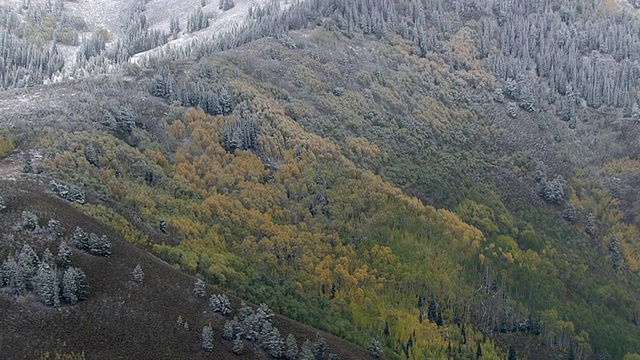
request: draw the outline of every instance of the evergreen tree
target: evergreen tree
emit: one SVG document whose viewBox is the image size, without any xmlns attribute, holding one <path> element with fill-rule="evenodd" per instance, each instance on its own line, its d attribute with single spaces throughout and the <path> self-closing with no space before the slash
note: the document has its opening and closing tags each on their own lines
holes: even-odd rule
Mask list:
<svg viewBox="0 0 640 360">
<path fill-rule="evenodd" d="M 219 312 L 223 315 L 228 315 L 231 311 L 231 307 L 230 302 L 228 298 L 225 294 L 215 294 L 210 297 L 209 304 L 210 309 L 214 312 Z"/>
<path fill-rule="evenodd" d="M 179 315 L 176 321 L 176 325 L 178 328 L 182 328 L 184 324 L 184 321 L 182 317 L 180 316 Z"/>
<path fill-rule="evenodd" d="M 193 293 L 195 297 L 205 297 L 206 295 L 206 285 L 204 281 L 198 278 L 194 284 L 193 291 Z"/>
<path fill-rule="evenodd" d="M 76 282 L 77 289 L 77 293 L 76 293 L 78 300 L 83 300 L 87 299 L 89 292 L 89 288 L 86 275 L 80 268 L 73 268 L 74 270 Z"/>
<path fill-rule="evenodd" d="M 47 229 L 49 234 L 54 237 L 57 238 L 61 236 L 62 234 L 62 226 L 60 221 L 52 219 L 50 219 L 47 224 Z"/>
<path fill-rule="evenodd" d="M 476 360 L 477 360 L 482 357 L 482 350 L 480 342 L 477 343 L 476 356 Z"/>
<path fill-rule="evenodd" d="M 241 337 L 239 336 L 237 336 L 233 341 L 233 345 L 232 350 L 234 354 L 238 355 L 242 355 L 244 352 L 244 343 Z"/>
<path fill-rule="evenodd" d="M 22 229 L 29 231 L 35 231 L 38 227 L 38 218 L 33 212 L 24 210 L 22 213 L 22 224 L 21 222 Z"/>
<path fill-rule="evenodd" d="M 87 234 L 78 226 L 77 226 L 73 234 L 73 239 L 74 245 L 77 249 L 82 250 L 88 250 L 89 248 L 89 238 Z"/>
<path fill-rule="evenodd" d="M 223 11 L 226 11 L 234 7 L 235 5 L 233 1 L 234 0 L 220 0 L 219 2 L 219 6 L 218 8 Z"/>
<path fill-rule="evenodd" d="M 299 360 L 315 360 L 315 356 L 313 352 L 311 343 L 307 338 L 303 343 L 303 344 L 300 350 L 299 356 Z"/>
<path fill-rule="evenodd" d="M 59 263 L 63 268 L 67 268 L 71 266 L 71 262 L 72 248 L 64 241 L 63 240 L 60 244 L 58 252 L 58 259 Z"/>
<path fill-rule="evenodd" d="M 6 206 L 4 198 L 1 195 L 0 197 L 0 211 L 1 211 L 7 208 L 6 207 Z"/>
<path fill-rule="evenodd" d="M 85 151 L 85 158 L 89 163 L 98 168 L 102 167 L 101 166 L 99 157 L 97 152 L 94 147 L 92 142 L 89 142 Z"/>
<path fill-rule="evenodd" d="M 138 263 L 133 270 L 132 272 L 132 276 L 135 282 L 142 284 L 144 280 L 145 275 L 143 271 L 141 266 Z"/>
<path fill-rule="evenodd" d="M 269 355 L 274 358 L 279 358 L 283 355 L 284 349 L 284 341 L 280 333 L 276 327 L 274 327 L 268 322 L 263 328 L 263 330 L 261 334 L 262 346 Z M 316 358 L 322 358 L 316 356 Z"/>
<path fill-rule="evenodd" d="M 323 359 L 325 358 L 328 351 L 328 347 L 326 343 L 326 340 L 322 337 L 320 337 L 314 342 L 313 347 L 313 352 L 316 359 Z"/>
<path fill-rule="evenodd" d="M 188 331 L 190 330 L 190 326 L 188 322 L 185 321 L 183 327 L 184 331 Z"/>
<path fill-rule="evenodd" d="M 509 348 L 508 356 L 508 360 L 517 360 L 516 349 L 514 345 L 515 344 L 511 344 Z"/>
<path fill-rule="evenodd" d="M 240 324 L 240 323 L 236 317 L 234 317 L 234 319 L 227 321 L 224 326 L 223 331 L 222 337 L 227 340 L 232 340 L 236 338 L 237 337 L 242 335 L 242 330 Z"/>
<path fill-rule="evenodd" d="M 284 353 L 285 359 L 290 360 L 296 360 L 299 352 L 296 340 L 294 335 L 290 333 L 289 334 L 286 339 L 285 344 L 285 348 Z"/>
<path fill-rule="evenodd" d="M 49 266 L 53 266 L 55 263 L 55 259 L 49 248 L 45 248 L 41 257 L 41 262 L 43 263 L 47 263 Z"/>
<path fill-rule="evenodd" d="M 72 304 L 78 303 L 78 295 L 79 291 L 78 276 L 74 268 L 70 267 L 64 273 L 62 281 L 62 297 L 65 302 Z"/>
<path fill-rule="evenodd" d="M 32 160 L 32 159 L 30 155 L 31 154 L 25 153 L 23 159 L 23 167 L 22 169 L 23 173 L 30 173 L 33 171 Z"/>
<path fill-rule="evenodd" d="M 380 358 L 382 355 L 382 348 L 380 343 L 376 338 L 372 338 L 371 341 L 371 345 L 369 346 L 369 350 L 371 355 L 376 358 Z"/>
<path fill-rule="evenodd" d="M 34 287 L 37 294 L 45 304 L 53 306 L 59 305 L 60 301 L 59 297 L 60 291 L 60 287 L 56 270 L 43 261 L 39 266 L 34 281 Z"/>
<path fill-rule="evenodd" d="M 613 266 L 614 270 L 618 271 L 622 269 L 623 267 L 623 262 L 619 247 L 619 240 L 616 235 L 615 233 L 612 233 L 610 238 L 610 242 L 609 249 L 611 253 Z"/>
<path fill-rule="evenodd" d="M 205 326 L 204 326 L 202 330 L 201 339 L 202 341 L 201 346 L 204 350 L 208 352 L 212 352 L 213 350 L 213 330 L 210 324 Z"/>
</svg>

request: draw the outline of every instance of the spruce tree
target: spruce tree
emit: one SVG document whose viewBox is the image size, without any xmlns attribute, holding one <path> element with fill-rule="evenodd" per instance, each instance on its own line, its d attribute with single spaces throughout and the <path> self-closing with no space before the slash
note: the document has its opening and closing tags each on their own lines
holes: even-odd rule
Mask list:
<svg viewBox="0 0 640 360">
<path fill-rule="evenodd" d="M 303 343 L 303 344 L 300 350 L 299 356 L 299 360 L 314 360 L 315 358 L 312 348 L 311 343 L 307 338 Z"/>
<path fill-rule="evenodd" d="M 244 343 L 241 337 L 239 336 L 237 336 L 233 341 L 233 345 L 232 350 L 234 354 L 238 355 L 242 355 L 244 352 Z"/>
<path fill-rule="evenodd" d="M 144 272 L 139 264 L 137 264 L 133 270 L 132 273 L 133 280 L 138 283 L 141 284 L 143 283 L 145 275 Z"/>
<path fill-rule="evenodd" d="M 89 248 L 89 239 L 88 235 L 84 232 L 85 231 L 78 226 L 77 226 L 74 232 L 72 237 L 74 244 L 75 247 L 80 250 L 88 250 Z"/>
<path fill-rule="evenodd" d="M 58 259 L 59 263 L 63 268 L 67 268 L 71 266 L 71 262 L 72 248 L 64 241 L 63 240 L 60 244 L 58 251 Z"/>
<path fill-rule="evenodd" d="M 194 284 L 193 291 L 193 293 L 195 297 L 205 297 L 206 295 L 206 285 L 204 281 L 198 278 Z"/>
<path fill-rule="evenodd" d="M 77 283 L 78 279 L 76 272 L 74 268 L 68 268 L 64 273 L 62 281 L 62 296 L 64 301 L 71 304 L 74 304 L 78 302 L 78 296 L 79 288 Z"/>
<path fill-rule="evenodd" d="M 285 348 L 284 355 L 287 360 L 296 360 L 299 352 L 296 340 L 294 335 L 290 333 L 289 334 L 286 339 L 285 344 Z"/>
<path fill-rule="evenodd" d="M 371 355 L 376 358 L 380 358 L 382 355 L 382 350 L 380 342 L 375 338 L 371 338 L 371 343 L 369 349 Z"/>
<path fill-rule="evenodd" d="M 203 327 L 201 337 L 202 342 L 201 346 L 204 350 L 208 352 L 212 352 L 213 350 L 213 330 L 211 324 L 210 324 Z"/>
</svg>

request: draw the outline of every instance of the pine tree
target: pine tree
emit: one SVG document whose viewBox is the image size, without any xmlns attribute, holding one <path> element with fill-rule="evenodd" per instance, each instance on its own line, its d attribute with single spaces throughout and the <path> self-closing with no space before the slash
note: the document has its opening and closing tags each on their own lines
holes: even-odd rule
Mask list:
<svg viewBox="0 0 640 360">
<path fill-rule="evenodd" d="M 29 231 L 35 231 L 38 227 L 38 218 L 33 212 L 29 211 L 23 211 L 22 214 L 22 229 Z"/>
<path fill-rule="evenodd" d="M 314 342 L 313 347 L 313 352 L 316 359 L 323 359 L 325 358 L 328 351 L 328 347 L 326 341 L 323 337 L 320 337 Z"/>
<path fill-rule="evenodd" d="M 182 328 L 184 324 L 184 321 L 182 317 L 180 316 L 179 315 L 176 321 L 176 325 L 178 328 Z"/>
<path fill-rule="evenodd" d="M 63 268 L 67 268 L 71 266 L 71 262 L 72 248 L 64 241 L 63 240 L 60 244 L 58 252 L 58 259 L 59 263 Z"/>
<path fill-rule="evenodd" d="M 75 275 L 77 287 L 77 296 L 78 300 L 83 300 L 87 299 L 89 292 L 89 288 L 86 275 L 82 269 L 78 268 L 74 268 Z"/>
<path fill-rule="evenodd" d="M 45 248 L 41 257 L 41 262 L 46 263 L 50 266 L 53 266 L 55 262 L 54 256 L 53 255 L 49 249 L 50 248 Z"/>
<path fill-rule="evenodd" d="M 611 253 L 613 266 L 614 270 L 618 271 L 622 269 L 623 267 L 622 257 L 620 252 L 619 245 L 619 240 L 616 235 L 615 233 L 612 233 L 610 238 L 610 242 L 609 249 Z"/>
<path fill-rule="evenodd" d="M 380 342 L 375 338 L 371 338 L 371 344 L 369 348 L 370 354 L 374 357 L 379 359 L 382 355 L 382 350 Z"/>
<path fill-rule="evenodd" d="M 206 295 L 206 285 L 204 281 L 198 278 L 194 284 L 193 291 L 193 293 L 195 297 L 205 297 Z"/>
<path fill-rule="evenodd" d="M 228 298 L 225 294 L 215 294 L 210 297 L 209 304 L 210 309 L 214 312 L 219 312 L 223 315 L 228 315 L 231 311 L 231 307 L 230 302 Z"/>
<path fill-rule="evenodd" d="M 49 234 L 55 238 L 59 238 L 62 234 L 62 227 L 61 222 L 53 219 L 50 219 L 47 224 L 47 229 Z"/>
<path fill-rule="evenodd" d="M 514 345 L 515 344 L 511 344 L 509 348 L 508 356 L 508 360 L 517 360 L 516 349 Z"/>
<path fill-rule="evenodd" d="M 262 344 L 263 347 L 270 356 L 274 358 L 279 358 L 283 355 L 284 349 L 284 341 L 278 329 L 274 327 L 267 323 L 263 330 L 263 334 L 261 334 Z M 324 357 L 318 357 L 316 353 L 316 358 L 322 359 Z"/>
<path fill-rule="evenodd" d="M 478 360 L 481 356 L 482 358 L 482 350 L 480 342 L 477 343 L 476 356 L 476 360 Z"/>
<path fill-rule="evenodd" d="M 25 153 L 23 159 L 23 170 L 22 168 L 23 173 L 30 173 L 33 171 L 32 160 L 32 159 L 30 155 L 31 154 Z"/>
<path fill-rule="evenodd" d="M 76 272 L 74 268 L 68 268 L 64 273 L 62 281 L 62 296 L 64 301 L 71 304 L 74 304 L 78 302 L 78 295 L 79 289 L 77 281 L 78 279 Z"/>
<path fill-rule="evenodd" d="M 299 352 L 296 340 L 294 335 L 290 333 L 289 334 L 286 339 L 285 344 L 285 348 L 284 353 L 285 359 L 290 360 L 296 360 Z"/>
<path fill-rule="evenodd" d="M 145 275 L 143 271 L 141 266 L 138 263 L 133 270 L 132 272 L 132 276 L 135 282 L 142 284 L 144 280 Z"/>
<path fill-rule="evenodd" d="M 1 195 L 0 197 L 0 211 L 1 211 L 7 208 L 6 207 L 6 206 L 4 198 Z"/>
<path fill-rule="evenodd" d="M 59 297 L 60 291 L 60 287 L 56 270 L 52 268 L 46 263 L 42 262 L 39 266 L 34 281 L 34 287 L 37 294 L 45 304 L 55 306 L 59 305 L 60 301 Z"/>
<path fill-rule="evenodd" d="M 89 142 L 85 151 L 85 158 L 89 163 L 98 168 L 102 167 L 101 166 L 100 161 L 98 154 L 94 148 L 93 143 Z"/>
<path fill-rule="evenodd" d="M 222 337 L 227 340 L 232 340 L 238 336 L 242 335 L 242 332 L 240 324 L 237 318 L 235 318 L 231 320 L 226 322 L 224 326 L 223 331 Z"/>
<path fill-rule="evenodd" d="M 311 343 L 307 338 L 303 343 L 299 355 L 299 360 L 314 360 L 315 358 L 312 348 Z"/>
<path fill-rule="evenodd" d="M 87 234 L 78 226 L 77 226 L 73 234 L 73 239 L 74 245 L 77 249 L 82 250 L 88 250 L 89 248 L 89 238 Z"/>
<path fill-rule="evenodd" d="M 210 324 L 203 327 L 201 336 L 202 342 L 201 346 L 204 350 L 208 352 L 212 352 L 213 350 L 213 330 L 211 326 L 211 324 Z"/>
<path fill-rule="evenodd" d="M 244 343 L 241 337 L 239 336 L 237 336 L 233 341 L 233 346 L 232 350 L 234 354 L 238 355 L 242 355 L 244 351 Z"/>
</svg>

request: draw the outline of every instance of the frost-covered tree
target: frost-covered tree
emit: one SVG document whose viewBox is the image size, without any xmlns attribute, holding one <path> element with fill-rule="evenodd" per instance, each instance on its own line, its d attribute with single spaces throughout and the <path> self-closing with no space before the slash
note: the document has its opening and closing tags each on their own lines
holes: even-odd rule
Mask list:
<svg viewBox="0 0 640 360">
<path fill-rule="evenodd" d="M 38 227 L 38 217 L 32 212 L 26 210 L 22 212 L 22 220 L 21 225 L 22 229 L 29 231 L 35 231 Z"/>
<path fill-rule="evenodd" d="M 78 303 L 78 296 L 79 290 L 78 277 L 75 269 L 71 267 L 64 272 L 62 280 L 62 297 L 65 302 L 72 304 Z"/>
<path fill-rule="evenodd" d="M 101 166 L 100 159 L 98 153 L 94 147 L 93 142 L 89 142 L 85 151 L 85 158 L 89 163 L 98 168 L 102 167 Z"/>
<path fill-rule="evenodd" d="M 223 331 L 222 337 L 227 340 L 231 340 L 236 338 L 237 336 L 241 336 L 242 334 L 242 330 L 241 325 L 236 316 L 234 319 L 227 321 L 224 326 Z"/>
<path fill-rule="evenodd" d="M 176 325 L 178 328 L 182 328 L 184 324 L 184 321 L 182 317 L 180 316 L 179 315 L 176 321 Z"/>
<path fill-rule="evenodd" d="M 35 277 L 33 280 L 35 291 L 40 298 L 46 305 L 57 306 L 60 304 L 60 284 L 56 269 L 51 267 L 48 263 L 42 262 L 39 266 Z"/>
<path fill-rule="evenodd" d="M 83 229 L 78 226 L 77 226 L 74 232 L 72 237 L 74 245 L 77 249 L 81 250 L 85 250 L 89 249 L 89 238 L 87 234 L 85 233 Z"/>
<path fill-rule="evenodd" d="M 56 238 L 60 237 L 62 234 L 62 225 L 60 221 L 54 219 L 50 219 L 47 224 L 47 232 L 52 236 Z"/>
<path fill-rule="evenodd" d="M 290 333 L 289 334 L 286 339 L 285 344 L 285 348 L 284 353 L 285 359 L 290 360 L 296 360 L 298 356 L 298 352 L 299 352 L 297 343 L 294 335 Z"/>
<path fill-rule="evenodd" d="M 204 281 L 198 278 L 194 284 L 193 291 L 193 293 L 195 297 L 205 297 L 206 295 L 206 285 Z"/>
<path fill-rule="evenodd" d="M 143 283 L 145 275 L 143 270 L 141 266 L 138 263 L 133 270 L 132 272 L 132 276 L 135 282 L 140 283 L 140 284 Z"/>
<path fill-rule="evenodd" d="M 67 268 L 71 266 L 71 262 L 72 248 L 64 241 L 62 241 L 59 246 L 58 253 L 58 260 L 61 267 Z"/>
<path fill-rule="evenodd" d="M 210 309 L 214 312 L 219 312 L 223 315 L 228 315 L 231 311 L 231 307 L 230 302 L 228 298 L 225 294 L 215 294 L 210 297 L 209 304 Z"/>
<path fill-rule="evenodd" d="M 284 341 L 278 329 L 267 322 L 263 328 L 261 336 L 262 346 L 269 355 L 274 358 L 279 358 L 283 356 L 284 350 Z"/>
<path fill-rule="evenodd" d="M 0 197 L 0 211 L 1 211 L 7 208 L 6 207 L 6 206 L 4 198 L 1 195 Z"/>
<path fill-rule="evenodd" d="M 41 262 L 43 263 L 47 263 L 49 266 L 53 266 L 55 264 L 55 260 L 54 256 L 50 250 L 48 249 L 50 248 L 45 248 L 45 249 L 42 254 L 41 258 Z"/>
<path fill-rule="evenodd" d="M 611 255 L 614 270 L 621 270 L 623 267 L 623 263 L 622 256 L 620 252 L 620 247 L 619 240 L 616 234 L 612 233 L 610 237 L 610 243 L 609 248 Z"/>
<path fill-rule="evenodd" d="M 226 11 L 234 7 L 235 5 L 233 1 L 234 0 L 220 0 L 218 8 L 223 11 Z"/>
<path fill-rule="evenodd" d="M 212 352 L 213 350 L 213 330 L 211 324 L 210 324 L 203 327 L 201 337 L 201 342 L 202 340 L 201 346 L 204 350 L 208 352 Z"/>
<path fill-rule="evenodd" d="M 244 343 L 241 337 L 239 336 L 237 336 L 233 341 L 233 345 L 232 350 L 234 354 L 238 355 L 242 355 L 244 352 Z"/>
<path fill-rule="evenodd" d="M 303 343 L 300 350 L 299 356 L 299 360 L 315 360 L 315 356 L 314 353 L 312 349 L 312 345 L 309 339 L 306 339 Z"/>
<path fill-rule="evenodd" d="M 370 354 L 376 358 L 380 358 L 382 355 L 382 348 L 380 342 L 375 338 L 371 338 L 371 343 L 369 347 Z"/>
<path fill-rule="evenodd" d="M 89 251 L 88 252 L 93 255 L 103 256 L 107 256 L 111 255 L 111 249 L 112 245 L 108 238 L 104 235 L 100 236 L 94 233 L 90 233 L 88 237 L 88 247 L 81 250 Z"/>
</svg>

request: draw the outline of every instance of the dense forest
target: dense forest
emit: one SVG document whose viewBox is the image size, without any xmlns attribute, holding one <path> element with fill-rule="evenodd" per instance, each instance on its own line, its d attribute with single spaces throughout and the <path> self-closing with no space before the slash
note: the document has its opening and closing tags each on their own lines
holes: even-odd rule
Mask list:
<svg viewBox="0 0 640 360">
<path fill-rule="evenodd" d="M 116 233 L 184 271 L 254 303 L 264 303 L 277 312 L 375 350 L 386 358 L 500 359 L 504 358 L 635 359 L 640 348 L 640 200 L 635 190 L 640 183 L 638 85 L 640 70 L 640 22 L 635 4 L 609 0 L 464 1 L 416 0 L 311 0 L 285 5 L 275 2 L 250 9 L 246 24 L 210 39 L 197 38 L 183 46 L 167 46 L 135 65 L 126 63 L 132 55 L 162 45 L 182 31 L 174 18 L 167 30 L 146 27 L 144 2 L 132 2 L 122 37 L 111 36 L 100 29 L 86 29 L 74 66 L 76 75 L 111 72 L 109 80 L 85 79 L 80 121 L 72 132 L 51 127 L 38 133 L 6 128 L 6 135 L 22 147 L 38 148 L 44 156 L 37 163 L 45 174 L 59 178 L 87 192 L 87 203 L 74 205 L 112 228 Z M 56 54 L 56 36 L 38 42 L 23 31 L 37 16 L 24 9 L 19 14 L 3 11 L 5 64 L 0 62 L 3 88 L 31 86 L 51 80 L 64 65 L 45 59 Z M 186 27 L 189 34 L 209 25 L 201 10 L 195 8 Z M 58 5 L 40 11 L 63 25 Z"/>
</svg>

